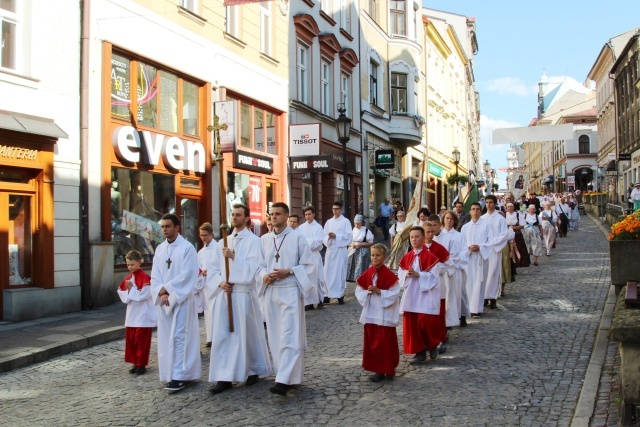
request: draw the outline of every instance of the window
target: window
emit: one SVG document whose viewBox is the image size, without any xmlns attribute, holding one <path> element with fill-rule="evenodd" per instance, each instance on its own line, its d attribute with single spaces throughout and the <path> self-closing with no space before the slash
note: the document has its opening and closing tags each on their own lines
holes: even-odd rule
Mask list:
<svg viewBox="0 0 640 427">
<path fill-rule="evenodd" d="M 377 0 L 369 0 L 369 14 L 371 18 L 375 21 L 377 21 Z"/>
<path fill-rule="evenodd" d="M 403 113 L 407 113 L 407 74 L 392 73 L 391 76 L 392 102 L 392 114 Z"/>
<path fill-rule="evenodd" d="M 199 0 L 181 0 L 181 6 L 185 9 L 186 9 L 195 14 L 198 14 L 199 9 L 198 6 Z"/>
<path fill-rule="evenodd" d="M 340 27 L 348 32 L 350 32 L 350 12 L 349 5 L 347 0 L 340 0 Z"/>
<path fill-rule="evenodd" d="M 19 5 L 17 0 L 0 0 L 0 68 L 4 68 L 19 71 L 19 60 L 18 56 L 22 50 L 20 47 L 20 22 Z"/>
<path fill-rule="evenodd" d="M 586 135 L 581 135 L 579 138 L 579 154 L 589 154 L 590 152 L 590 138 Z"/>
<path fill-rule="evenodd" d="M 390 0 L 390 29 L 392 35 L 397 35 L 404 36 L 406 35 L 405 12 L 406 2 L 403 0 Z"/>
<path fill-rule="evenodd" d="M 372 61 L 370 63 L 370 93 L 369 95 L 370 103 L 374 105 L 378 105 L 378 79 L 377 81 L 378 66 L 379 65 Z"/>
<path fill-rule="evenodd" d="M 238 6 L 225 6 L 225 31 L 229 34 L 236 38 L 240 38 L 239 23 L 239 11 Z"/>
<path fill-rule="evenodd" d="M 298 44 L 297 73 L 298 101 L 307 104 L 310 102 L 309 97 L 309 49 L 305 46 L 301 44 Z"/>
<path fill-rule="evenodd" d="M 332 104 L 333 106 L 332 99 L 333 87 L 332 83 L 333 79 L 332 72 L 332 67 L 331 63 L 323 60 L 321 66 L 321 110 L 322 114 L 331 116 L 333 111 Z"/>
<path fill-rule="evenodd" d="M 260 1 L 260 27 L 261 49 L 261 53 L 266 55 L 271 56 L 271 47 L 272 43 L 271 30 L 271 19 L 270 2 L 266 1 Z"/>
<path fill-rule="evenodd" d="M 332 1 L 334 0 L 320 0 L 321 4 L 321 10 L 326 13 L 329 17 L 332 17 L 333 13 L 332 6 Z"/>
<path fill-rule="evenodd" d="M 346 110 L 347 116 L 352 116 L 351 111 L 351 76 L 345 73 L 341 73 L 341 103 L 343 103 Z"/>
<path fill-rule="evenodd" d="M 144 62 L 128 58 L 122 54 L 114 52 L 111 58 L 111 116 L 128 121 L 130 116 L 130 106 L 133 98 L 132 83 L 135 83 L 136 107 L 135 113 L 138 125 L 182 135 L 199 136 L 200 128 L 200 95 L 201 86 L 196 83 L 191 82 L 175 74 Z M 136 75 L 132 74 L 132 69 L 136 69 Z M 131 66 L 135 63 L 136 67 Z"/>
<path fill-rule="evenodd" d="M 238 101 L 240 112 L 239 116 L 240 136 L 240 147 L 257 151 L 273 155 L 277 154 L 275 141 L 277 129 L 277 113 L 251 104 L 251 101 Z M 227 96 L 226 100 L 233 100 L 234 98 Z"/>
</svg>

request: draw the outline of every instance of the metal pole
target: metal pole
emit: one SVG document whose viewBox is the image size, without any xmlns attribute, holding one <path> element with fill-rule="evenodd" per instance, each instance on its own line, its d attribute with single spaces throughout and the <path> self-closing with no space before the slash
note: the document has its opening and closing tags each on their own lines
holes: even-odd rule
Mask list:
<svg viewBox="0 0 640 427">
<path fill-rule="evenodd" d="M 351 221 L 350 207 L 349 190 L 348 174 L 347 167 L 347 147 L 348 139 L 344 139 L 340 141 L 342 144 L 343 168 L 344 182 L 344 187 L 345 213 L 348 220 Z"/>
</svg>

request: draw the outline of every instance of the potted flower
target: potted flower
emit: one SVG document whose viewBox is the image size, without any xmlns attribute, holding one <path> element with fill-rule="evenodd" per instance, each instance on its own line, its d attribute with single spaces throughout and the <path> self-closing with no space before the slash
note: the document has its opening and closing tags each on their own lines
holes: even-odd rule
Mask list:
<svg viewBox="0 0 640 427">
<path fill-rule="evenodd" d="M 617 293 L 628 281 L 640 281 L 640 271 L 637 267 L 637 260 L 640 259 L 640 211 L 637 211 L 625 217 L 625 219 L 613 225 L 609 237 L 611 283 L 615 285 Z"/>
</svg>

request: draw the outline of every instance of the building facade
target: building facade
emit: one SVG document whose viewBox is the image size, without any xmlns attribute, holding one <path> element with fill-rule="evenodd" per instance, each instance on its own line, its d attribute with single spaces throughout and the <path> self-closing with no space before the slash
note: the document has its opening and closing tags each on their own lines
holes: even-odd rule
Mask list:
<svg viewBox="0 0 640 427">
<path fill-rule="evenodd" d="M 8 321 L 22 321 L 81 309 L 81 297 L 79 257 L 80 209 L 79 203 L 80 175 L 79 71 L 80 67 L 80 10 L 77 3 L 65 2 L 61 4 L 31 0 L 0 2 L 0 26 L 2 30 L 2 43 L 0 47 L 0 175 L 0 319 Z"/>
</svg>

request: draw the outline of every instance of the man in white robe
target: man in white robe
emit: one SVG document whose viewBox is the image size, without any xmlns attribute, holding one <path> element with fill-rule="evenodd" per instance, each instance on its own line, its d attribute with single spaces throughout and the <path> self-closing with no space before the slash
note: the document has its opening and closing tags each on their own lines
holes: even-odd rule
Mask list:
<svg viewBox="0 0 640 427">
<path fill-rule="evenodd" d="M 311 278 L 313 287 L 305 298 L 305 310 L 309 310 L 314 309 L 313 304 L 317 304 L 317 308 L 322 308 L 324 305 L 324 298 L 326 294 L 326 287 L 324 275 L 324 268 L 321 254 L 320 253 L 323 248 L 324 231 L 322 226 L 315 220 L 315 209 L 311 206 L 307 206 L 303 210 L 305 222 L 298 227 L 298 231 L 303 234 L 306 239 L 315 261 L 315 277 Z"/>
<path fill-rule="evenodd" d="M 493 248 L 490 256 L 487 261 L 487 268 L 485 272 L 486 278 L 486 285 L 484 298 L 488 303 L 491 310 L 497 307 L 496 299 L 500 296 L 501 285 L 500 287 L 500 277 L 502 265 L 502 250 L 508 242 L 508 228 L 505 218 L 496 210 L 497 200 L 494 195 L 488 195 L 485 199 L 485 205 L 487 212 L 481 218 L 489 225 L 489 242 Z"/>
<path fill-rule="evenodd" d="M 304 309 L 304 296 L 311 288 L 316 262 L 303 235 L 287 226 L 289 208 L 285 203 L 277 202 L 271 206 L 270 215 L 273 226 L 273 231 L 261 237 L 260 246 L 262 253 L 258 275 L 259 294 L 263 299 L 263 306 L 267 329 L 267 334 L 276 374 L 275 383 L 270 389 L 271 393 L 284 396 L 292 385 L 301 384 L 303 380 L 304 362 L 304 352 L 306 348 L 306 329 Z"/>
<path fill-rule="evenodd" d="M 327 249 L 325 255 L 324 273 L 328 294 L 324 299 L 324 303 L 329 303 L 331 298 L 337 298 L 339 304 L 344 304 L 344 294 L 346 286 L 346 280 L 348 265 L 348 246 L 352 240 L 352 229 L 350 221 L 341 214 L 342 206 L 341 202 L 335 202 L 332 207 L 333 214 L 334 216 L 325 223 L 324 228 L 325 235 L 323 242 Z"/>
<path fill-rule="evenodd" d="M 213 229 L 210 223 L 206 222 L 199 227 L 199 236 L 203 243 L 203 247 L 198 252 L 198 259 L 199 271 L 194 290 L 196 301 L 197 313 L 204 312 L 204 317 L 206 344 L 207 349 L 211 347 L 211 311 L 208 304 L 204 289 L 206 284 L 207 268 L 208 263 L 213 253 L 213 249 L 216 247 L 216 243 L 213 239 Z"/>
<path fill-rule="evenodd" d="M 245 205 L 237 204 L 231 209 L 233 231 L 228 238 L 228 247 L 224 249 L 224 243 L 222 239 L 217 243 L 208 267 L 207 282 L 208 301 L 213 314 L 212 325 L 212 347 L 210 361 L 209 382 L 217 381 L 216 385 L 209 390 L 213 395 L 232 388 L 232 382 L 246 382 L 247 387 L 256 384 L 260 375 L 271 375 L 272 369 L 269 357 L 259 304 L 256 295 L 256 275 L 261 260 L 260 239 L 245 226 L 250 214 L 249 208 Z M 234 332 L 229 332 L 229 320 L 228 299 L 231 295 L 234 328 Z M 225 257 L 229 259 L 229 280 L 226 279 Z"/>
<path fill-rule="evenodd" d="M 465 286 L 469 300 L 469 308 L 471 316 L 475 317 L 480 316 L 483 311 L 486 280 L 487 261 L 492 252 L 492 248 L 489 242 L 489 226 L 481 217 L 482 209 L 480 203 L 473 203 L 470 208 L 471 220 L 462 227 L 461 231 L 468 246 L 462 251 L 461 256 L 467 259 L 466 278 Z"/>
<path fill-rule="evenodd" d="M 180 220 L 175 214 L 165 214 L 160 222 L 166 240 L 157 247 L 154 255 L 151 278 L 151 293 L 158 312 L 157 341 L 160 382 L 169 382 L 165 389 L 175 393 L 185 387 L 185 382 L 199 379 L 201 375 L 200 340 L 198 316 L 194 294 L 194 288 L 198 272 L 198 258 L 194 247 L 180 235 Z"/>
</svg>

